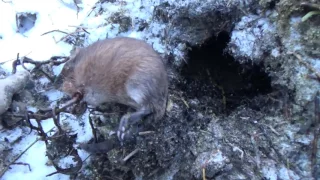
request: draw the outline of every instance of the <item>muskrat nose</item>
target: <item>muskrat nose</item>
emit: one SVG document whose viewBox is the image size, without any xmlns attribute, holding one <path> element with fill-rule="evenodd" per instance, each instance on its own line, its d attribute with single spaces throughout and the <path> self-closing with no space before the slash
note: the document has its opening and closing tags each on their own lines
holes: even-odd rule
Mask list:
<svg viewBox="0 0 320 180">
<path fill-rule="evenodd" d="M 72 98 L 77 98 L 77 102 L 81 101 L 83 98 L 83 93 L 82 92 L 78 90 L 78 91 L 74 93 Z"/>
</svg>

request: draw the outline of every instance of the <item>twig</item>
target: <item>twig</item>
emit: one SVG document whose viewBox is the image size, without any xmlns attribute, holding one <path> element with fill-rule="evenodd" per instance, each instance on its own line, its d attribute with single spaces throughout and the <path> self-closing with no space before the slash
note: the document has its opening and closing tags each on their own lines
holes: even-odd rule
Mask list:
<svg viewBox="0 0 320 180">
<path fill-rule="evenodd" d="M 312 173 L 314 178 L 316 179 L 317 175 L 317 157 L 318 145 L 318 141 L 320 134 L 320 94 L 318 91 L 315 97 L 315 101 L 314 99 L 315 106 L 314 121 L 315 125 L 314 134 L 314 138 L 312 144 L 311 161 Z"/>
<path fill-rule="evenodd" d="M 51 64 L 55 66 L 57 66 L 66 62 L 69 60 L 69 57 L 61 56 L 54 56 L 49 59 L 50 60 L 42 61 L 35 61 L 27 57 L 23 57 L 21 61 L 19 58 L 19 53 L 17 56 L 17 59 L 13 62 L 12 67 L 13 65 L 13 69 L 12 73 L 14 74 L 16 73 L 16 69 L 18 65 L 22 65 L 24 69 L 25 69 L 30 72 L 24 65 L 24 63 L 27 63 L 35 65 L 34 71 L 35 70 L 40 70 L 41 72 L 40 67 L 43 65 L 47 64 Z M 52 81 L 52 78 L 42 71 L 43 74 L 51 81 Z M 61 61 L 59 61 L 57 60 L 60 59 L 65 59 Z"/>
<path fill-rule="evenodd" d="M 41 72 L 51 83 L 54 83 L 54 80 L 51 76 L 41 69 L 38 69 L 40 73 Z M 25 65 L 23 64 L 22 64 L 23 66 Z"/>
<path fill-rule="evenodd" d="M 203 166 L 202 171 L 203 180 L 206 180 L 206 176 L 205 169 Z"/>
<path fill-rule="evenodd" d="M 123 162 L 125 162 L 137 153 L 139 152 L 139 149 L 138 148 L 136 149 L 127 155 L 123 160 Z"/>
<path fill-rule="evenodd" d="M 93 154 L 89 154 L 88 157 L 87 157 L 82 161 L 84 162 Z"/>
<path fill-rule="evenodd" d="M 37 112 L 36 113 L 28 111 L 29 115 L 28 114 L 29 119 L 34 119 L 45 120 L 53 117 L 53 114 L 52 109 L 47 109 L 43 110 L 40 110 Z M 67 109 L 67 108 L 75 103 L 80 100 L 82 100 L 77 96 L 74 97 L 74 98 L 66 102 L 62 107 L 55 110 L 55 113 L 58 114 L 64 112 L 69 112 L 65 110 Z M 27 121 L 26 115 L 17 114 L 13 114 L 13 116 L 18 117 L 25 118 Z"/>
<path fill-rule="evenodd" d="M 87 32 L 82 29 L 80 31 L 79 29 L 75 31 L 71 33 L 70 33 L 63 37 L 58 41 L 55 43 L 58 43 L 64 40 L 70 36 L 76 36 L 74 34 L 81 32 Z"/>
<path fill-rule="evenodd" d="M 78 16 L 80 8 L 77 3 L 76 0 L 73 0 L 74 3 L 77 9 L 77 19 L 78 17 Z"/>
<path fill-rule="evenodd" d="M 87 16 L 88 18 L 97 6 L 96 5 L 93 7 L 92 8 L 88 15 Z"/>
<path fill-rule="evenodd" d="M 48 144 L 47 137 L 46 133 L 44 131 L 40 121 L 42 121 L 38 118 L 33 118 L 36 120 L 38 127 L 38 132 L 43 139 L 46 144 Z"/>
<path fill-rule="evenodd" d="M 69 57 L 63 56 L 55 56 L 51 57 L 49 60 L 43 61 L 35 61 L 27 57 L 24 57 L 23 62 L 26 63 L 34 64 L 37 67 L 47 64 L 48 64 L 52 63 L 50 64 L 57 66 L 66 62 L 69 60 Z M 65 60 L 59 61 L 57 60 L 59 59 L 63 59 Z"/>
<path fill-rule="evenodd" d="M 244 155 L 244 151 L 242 150 L 238 147 L 234 145 L 229 142 L 227 142 L 233 149 L 233 151 L 239 151 L 240 153 L 240 159 L 243 160 Z"/>
<path fill-rule="evenodd" d="M 41 35 L 41 36 L 54 32 L 58 32 L 66 34 L 67 34 L 69 33 L 59 30 L 53 30 L 46 32 Z"/>
<path fill-rule="evenodd" d="M 12 65 L 13 67 L 12 74 L 15 74 L 16 72 L 17 66 L 21 64 L 19 60 L 19 53 L 17 53 L 17 57 L 15 61 L 13 61 Z"/>
<path fill-rule="evenodd" d="M 261 164 L 259 151 L 258 150 L 258 146 L 257 148 L 256 142 L 254 138 L 256 137 L 256 133 L 255 135 L 252 135 L 251 138 L 251 142 L 254 148 L 256 162 L 257 168 L 260 169 L 260 164 Z"/>
<path fill-rule="evenodd" d="M 180 97 L 182 102 L 184 103 L 187 108 L 189 108 L 190 107 L 186 100 L 182 97 Z"/>
<path fill-rule="evenodd" d="M 8 62 L 16 60 L 16 58 L 12 59 L 11 59 L 0 62 L 0 66 L 1 65 Z M 22 57 L 24 57 L 30 54 L 32 51 L 30 52 L 24 56 Z"/>
<path fill-rule="evenodd" d="M 55 107 L 52 109 L 52 113 L 53 117 L 52 116 L 55 125 L 59 128 L 58 129 L 59 134 L 62 134 L 63 132 L 62 128 L 61 128 L 60 124 L 59 120 L 60 122 L 60 114 L 59 112 L 57 116 L 56 111 L 57 107 Z"/>
<path fill-rule="evenodd" d="M 294 55 L 301 64 L 302 64 L 308 69 L 314 73 L 315 73 L 316 77 L 317 75 L 318 80 L 320 80 L 320 73 L 313 67 L 308 63 L 306 61 L 302 60 L 302 57 L 298 54 L 294 52 L 288 52 L 288 54 L 290 54 Z"/>
<path fill-rule="evenodd" d="M 142 136 L 146 135 L 153 134 L 156 132 L 154 131 L 146 131 L 142 132 L 139 132 L 138 135 Z"/>
<path fill-rule="evenodd" d="M 95 134 L 97 134 L 95 129 L 93 123 L 91 116 L 90 117 L 91 112 L 90 111 L 89 118 L 89 123 L 91 127 L 93 135 L 94 135 L 95 143 L 97 143 L 98 142 L 97 137 L 97 135 Z"/>
<path fill-rule="evenodd" d="M 274 133 L 279 136 L 280 135 L 272 126 L 265 124 L 260 123 L 263 125 L 269 128 L 270 128 L 270 130 Z"/>
<path fill-rule="evenodd" d="M 83 98 L 82 94 L 78 93 L 76 93 L 72 99 L 68 101 L 64 104 L 61 106 L 59 114 L 61 112 L 75 103 L 76 103 L 82 99 Z"/>
<path fill-rule="evenodd" d="M 23 165 L 28 166 L 30 173 L 32 171 L 29 163 L 26 163 L 18 162 L 16 163 L 12 163 L 12 165 Z"/>
</svg>

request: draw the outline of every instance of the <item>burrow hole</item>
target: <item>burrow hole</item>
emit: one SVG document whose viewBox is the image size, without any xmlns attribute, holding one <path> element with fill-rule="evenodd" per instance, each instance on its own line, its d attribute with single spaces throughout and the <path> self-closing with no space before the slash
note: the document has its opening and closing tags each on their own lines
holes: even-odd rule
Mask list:
<svg viewBox="0 0 320 180">
<path fill-rule="evenodd" d="M 207 107 L 213 107 L 215 112 L 230 112 L 239 106 L 247 102 L 255 96 L 270 93 L 272 90 L 271 83 L 271 79 L 265 71 L 263 65 L 258 65 L 251 62 L 241 64 L 234 59 L 230 54 L 226 53 L 225 49 L 230 39 L 229 32 L 222 31 L 217 36 L 213 36 L 200 46 L 190 47 L 188 54 L 188 64 L 184 65 L 182 68 L 181 74 L 184 80 L 181 82 L 180 87 L 185 93 L 188 98 L 193 99 L 193 98 L 198 99 L 201 103 L 205 103 Z"/>
</svg>

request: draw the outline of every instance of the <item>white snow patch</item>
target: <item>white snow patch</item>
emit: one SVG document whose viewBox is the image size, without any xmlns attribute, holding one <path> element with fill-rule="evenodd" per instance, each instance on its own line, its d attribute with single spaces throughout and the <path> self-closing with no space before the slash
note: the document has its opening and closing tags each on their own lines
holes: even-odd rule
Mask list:
<svg viewBox="0 0 320 180">
<path fill-rule="evenodd" d="M 296 180 L 300 179 L 300 177 L 292 171 L 288 169 L 283 165 L 281 165 L 281 167 L 278 172 L 278 178 L 284 180 Z"/>
<path fill-rule="evenodd" d="M 64 66 L 65 65 L 60 64 L 62 65 L 57 66 L 53 66 L 53 72 L 55 76 L 58 76 L 61 72 Z"/>
<path fill-rule="evenodd" d="M 64 94 L 61 92 L 57 90 L 49 90 L 51 91 L 46 91 L 44 94 L 48 97 L 50 102 L 53 102 L 57 101 L 57 100 L 62 98 Z"/>
<path fill-rule="evenodd" d="M 271 55 L 274 57 L 278 57 L 280 54 L 279 50 L 280 49 L 276 48 L 271 51 Z"/>
<path fill-rule="evenodd" d="M 22 130 L 20 129 L 12 129 L 14 130 L 10 130 L 3 132 L 3 137 L 4 137 L 9 141 L 7 142 L 12 143 L 18 139 L 22 134 Z"/>
<path fill-rule="evenodd" d="M 65 157 L 61 159 L 60 158 L 59 165 L 61 168 L 70 168 L 72 165 L 73 167 L 76 166 L 77 161 L 76 163 L 73 159 L 75 157 L 71 156 L 66 156 L 68 157 Z"/>
<path fill-rule="evenodd" d="M 277 180 L 277 169 L 275 165 L 275 162 L 274 161 L 270 161 L 266 160 L 268 161 L 262 161 L 265 163 L 263 167 L 262 168 L 262 173 L 266 179 L 273 180 Z"/>
<path fill-rule="evenodd" d="M 261 43 L 265 40 L 269 40 L 271 39 L 266 36 L 270 36 L 267 34 L 270 34 L 275 31 L 275 25 L 270 23 L 268 19 L 266 18 L 261 18 L 258 16 L 253 15 L 250 15 L 242 17 L 241 21 L 236 25 L 234 31 L 232 31 L 231 38 L 231 44 L 233 44 L 240 49 L 237 49 L 237 50 L 231 47 L 232 52 L 244 57 L 247 57 L 252 59 L 259 58 L 263 52 L 262 51 L 257 44 Z M 247 24 L 252 24 L 251 26 Z"/>
<path fill-rule="evenodd" d="M 20 179 L 52 179 L 50 180 L 59 179 L 63 180 L 65 179 L 69 179 L 68 176 L 59 174 L 54 175 L 50 177 L 46 177 L 46 175 L 56 171 L 54 167 L 46 165 L 48 163 L 48 159 L 45 155 L 46 148 L 45 150 L 45 143 L 41 141 L 38 141 L 24 154 L 19 158 L 18 162 L 28 163 L 30 165 L 31 171 L 29 170 L 28 166 L 22 165 L 12 165 L 10 169 L 6 172 L 2 178 L 3 180 Z M 20 153 L 36 140 L 36 135 L 32 134 L 22 140 L 21 143 L 14 147 L 15 150 L 20 149 L 17 153 Z"/>
<path fill-rule="evenodd" d="M 18 52 L 21 57 L 26 55 L 30 58 L 36 60 L 46 60 L 53 56 L 58 55 L 64 56 L 68 55 L 72 47 L 68 44 L 62 42 L 56 43 L 66 34 L 59 32 L 54 32 L 44 35 L 41 34 L 54 30 L 60 30 L 69 33 L 73 32 L 75 29 L 74 25 L 79 25 L 91 10 L 92 7 L 96 1 L 83 0 L 84 8 L 77 16 L 77 9 L 71 9 L 60 1 L 52 0 L 43 1 L 41 0 L 31 0 L 27 2 L 23 0 L 16 0 L 9 3 L 0 2 L 0 25 L 1 23 L 0 35 L 2 38 L 0 41 L 0 49 L 4 50 L 0 56 L 0 62 L 10 61 L 5 63 L 4 67 L 11 69 L 11 60 L 15 60 Z M 17 33 L 16 20 L 16 13 L 25 13 L 23 12 L 36 13 L 37 17 L 34 27 L 25 33 L 23 34 Z"/>
<path fill-rule="evenodd" d="M 305 145 L 311 145 L 312 142 L 314 138 L 314 135 L 312 134 L 308 134 L 304 135 L 301 135 L 297 137 L 296 138 L 296 142 L 298 142 Z"/>
<path fill-rule="evenodd" d="M 40 83 L 43 84 L 47 84 L 51 82 L 47 79 L 49 78 L 42 77 L 40 78 L 39 79 Z"/>
</svg>

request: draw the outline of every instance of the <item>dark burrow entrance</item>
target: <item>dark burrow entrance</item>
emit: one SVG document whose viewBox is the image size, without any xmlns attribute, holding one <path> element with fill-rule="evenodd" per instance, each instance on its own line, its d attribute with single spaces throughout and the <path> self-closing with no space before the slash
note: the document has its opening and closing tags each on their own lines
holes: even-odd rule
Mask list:
<svg viewBox="0 0 320 180">
<path fill-rule="evenodd" d="M 224 51 L 230 39 L 229 34 L 224 31 L 215 36 L 214 36 L 206 41 L 205 43 L 198 47 L 191 47 L 188 56 L 188 63 L 182 69 L 181 74 L 184 78 L 184 82 L 179 85 L 182 90 L 183 88 L 188 98 L 195 98 L 202 102 L 207 103 L 207 106 L 212 106 L 214 107 L 213 111 L 218 112 L 230 112 L 235 108 L 248 102 L 252 98 L 258 95 L 266 94 L 272 92 L 271 83 L 271 79 L 265 71 L 263 65 L 252 64 L 251 62 L 242 64 L 238 62 L 229 54 Z M 213 102 L 208 102 L 209 100 Z"/>
</svg>

